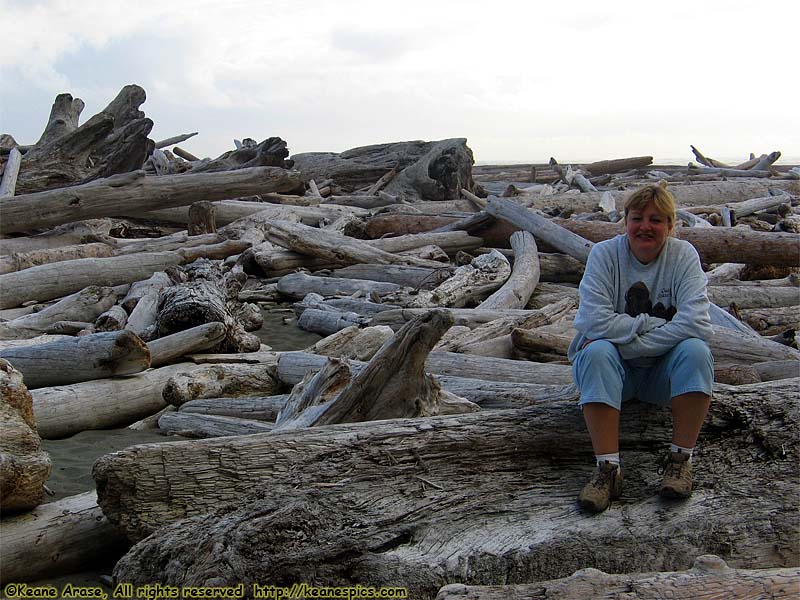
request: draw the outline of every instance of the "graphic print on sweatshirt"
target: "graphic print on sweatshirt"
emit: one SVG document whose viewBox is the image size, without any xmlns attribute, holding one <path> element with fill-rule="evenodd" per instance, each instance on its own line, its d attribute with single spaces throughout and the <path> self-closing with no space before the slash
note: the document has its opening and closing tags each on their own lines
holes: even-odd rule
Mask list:
<svg viewBox="0 0 800 600">
<path fill-rule="evenodd" d="M 644 282 L 638 281 L 632 285 L 627 291 L 625 295 L 625 313 L 633 317 L 643 313 L 670 321 L 677 311 L 674 306 L 667 307 L 660 301 L 653 305 L 650 296 L 650 291 Z M 669 290 L 662 290 L 658 297 L 666 296 L 668 298 L 670 295 Z"/>
</svg>

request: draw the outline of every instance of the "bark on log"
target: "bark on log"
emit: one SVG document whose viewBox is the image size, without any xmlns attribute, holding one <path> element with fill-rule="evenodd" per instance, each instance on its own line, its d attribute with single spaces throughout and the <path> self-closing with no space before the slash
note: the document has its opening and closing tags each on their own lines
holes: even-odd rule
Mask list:
<svg viewBox="0 0 800 600">
<path fill-rule="evenodd" d="M 138 281 L 147 278 L 155 272 L 184 263 L 193 261 L 200 257 L 222 258 L 243 252 L 250 245 L 243 242 L 228 241 L 219 244 L 189 248 L 167 252 L 158 252 L 93 259 L 78 259 L 34 267 L 22 271 L 0 275 L 0 285 L 5 290 L 0 299 L 0 308 L 10 308 L 32 299 L 43 301 L 67 295 L 91 285 L 106 285 L 111 286 Z"/>
<path fill-rule="evenodd" d="M 525 307 L 539 282 L 540 274 L 540 268 L 538 251 L 535 240 L 532 234 L 528 232 L 515 232 L 511 237 L 510 243 L 514 252 L 514 261 L 511 274 L 503 286 L 477 306 L 482 309 L 521 308 Z"/>
<path fill-rule="evenodd" d="M 124 308 L 120 305 L 114 305 L 99 316 L 95 322 L 95 329 L 99 332 L 118 331 L 124 329 L 127 322 L 128 316 Z"/>
<path fill-rule="evenodd" d="M 6 360 L 0 360 L 0 511 L 7 512 L 32 509 L 43 501 L 43 484 L 48 478 L 51 471 L 51 463 L 49 455 L 41 449 L 41 443 L 33 413 L 32 398 L 23 380 L 22 374 Z M 3 526 L 3 542 L 0 546 L 6 546 L 4 521 Z M 2 560 L 3 572 L 8 568 Z"/>
<path fill-rule="evenodd" d="M 215 233 L 217 230 L 215 218 L 215 209 L 212 203 L 208 201 L 194 202 L 189 208 L 189 222 L 187 226 L 187 231 L 189 236 L 194 236 L 211 233 Z"/>
<path fill-rule="evenodd" d="M 563 577 L 588 564 L 607 570 L 638 572 L 686 568 L 697 555 L 717 550 L 736 567 L 795 566 L 800 552 L 796 536 L 798 456 L 797 405 L 791 402 L 798 381 L 735 387 L 717 386 L 707 428 L 696 461 L 696 490 L 692 498 L 680 503 L 657 501 L 656 455 L 670 432 L 668 412 L 633 406 L 623 414 L 622 447 L 626 448 L 626 496 L 598 521 L 575 512 L 575 495 L 591 470 L 591 453 L 579 409 L 572 403 L 556 402 L 519 410 L 374 423 L 337 425 L 321 429 L 132 448 L 101 458 L 93 468 L 102 508 L 111 519 L 136 538 L 184 516 L 197 515 L 194 519 L 169 525 L 136 546 L 116 565 L 116 581 L 183 585 L 234 585 L 242 581 L 269 581 L 281 585 L 302 580 L 321 585 L 364 579 L 374 585 L 405 585 L 414 598 L 431 598 L 442 584 L 458 581 L 473 584 L 509 583 Z M 225 544 L 227 561 L 211 560 L 214 544 Z M 255 557 L 251 554 L 254 540 L 271 540 Z M 743 453 L 735 464 L 728 461 L 732 450 Z M 303 523 L 304 538 L 298 542 L 297 525 Z M 220 511 L 218 507 L 233 499 L 238 503 Z M 243 491 L 255 493 L 242 504 Z"/>
<path fill-rule="evenodd" d="M 583 166 L 593 175 L 600 175 L 610 173 L 616 173 L 626 171 L 633 169 L 638 169 L 646 167 L 652 164 L 653 156 L 640 156 L 636 157 L 598 161 Z"/>
<path fill-rule="evenodd" d="M 201 367 L 190 363 L 181 363 L 147 371 L 123 378 L 97 380 L 64 386 L 37 389 L 32 392 L 33 406 L 39 433 L 43 439 L 57 439 L 67 437 L 88 429 L 106 429 L 118 426 L 124 426 L 157 412 L 167 406 L 162 397 L 162 390 L 169 378 L 178 373 L 189 373 Z"/>
<path fill-rule="evenodd" d="M 685 599 L 714 597 L 731 599 L 764 598 L 787 600 L 800 596 L 800 568 L 756 569 L 731 569 L 719 556 L 707 554 L 697 557 L 689 570 L 677 572 L 640 573 L 624 575 L 609 574 L 594 568 L 584 568 L 566 578 L 527 584 L 488 586 L 468 586 L 461 584 L 453 584 L 440 588 L 435 600 L 541 600 L 584 600 L 590 598 L 624 598 L 628 600 L 660 600 L 664 598 Z"/>
<path fill-rule="evenodd" d="M 49 578 L 65 573 L 74 573 L 87 567 L 123 553 L 128 544 L 126 538 L 107 519 L 98 505 L 96 491 L 91 491 L 37 507 L 31 512 L 3 520 L 3 542 L 0 546 L 0 560 L 3 566 L 0 576 L 0 585 Z"/>
<path fill-rule="evenodd" d="M 97 217 L 124 215 L 140 217 L 145 211 L 173 207 L 186 206 L 201 200 L 213 201 L 275 191 L 287 191 L 298 183 L 298 173 L 274 167 L 256 167 L 229 172 L 170 175 L 146 178 L 143 171 L 135 171 L 77 186 L 21 195 L 0 200 L 0 234 L 29 230 Z"/>
<path fill-rule="evenodd" d="M 18 183 L 18 191 L 24 194 L 79 184 L 141 168 L 146 156 L 153 150 L 153 142 L 147 138 L 154 123 L 137 109 L 146 99 L 145 91 L 137 85 L 129 85 L 124 87 L 105 109 L 91 118 L 82 125 L 78 126 L 78 118 L 84 106 L 82 101 L 67 94 L 57 96 L 53 106 L 48 124 L 40 140 L 23 156 L 21 176 Z"/>
<path fill-rule="evenodd" d="M 110 308 L 116 300 L 117 296 L 112 287 L 100 287 L 92 285 L 79 291 L 36 313 L 25 315 L 4 323 L 0 323 L 0 339 L 22 339 L 34 337 L 42 333 L 56 322 L 63 321 L 81 321 L 92 322 L 101 314 Z"/>
<path fill-rule="evenodd" d="M 203 398 L 230 397 L 258 394 L 269 395 L 279 392 L 279 386 L 274 377 L 276 368 L 270 364 L 218 364 L 216 365 L 205 365 L 198 369 L 192 369 L 185 372 L 176 371 L 164 384 L 161 394 L 164 402 L 179 407 L 190 401 Z"/>
<path fill-rule="evenodd" d="M 6 360 L 22 373 L 26 386 L 30 389 L 76 383 L 109 377 L 134 374 L 150 368 L 150 353 L 147 347 L 137 335 L 128 331 L 100 333 L 42 344 L 0 350 L 0 357 Z"/>
</svg>

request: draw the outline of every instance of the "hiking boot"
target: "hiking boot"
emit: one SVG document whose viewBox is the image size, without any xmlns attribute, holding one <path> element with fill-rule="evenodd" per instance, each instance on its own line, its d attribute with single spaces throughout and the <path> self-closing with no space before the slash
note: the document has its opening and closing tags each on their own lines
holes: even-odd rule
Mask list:
<svg viewBox="0 0 800 600">
<path fill-rule="evenodd" d="M 581 507 L 590 513 L 600 513 L 609 507 L 611 499 L 616 499 L 621 495 L 621 491 L 623 478 L 619 465 L 606 461 L 597 467 L 591 478 L 583 488 L 579 495 L 578 500 Z"/>
<path fill-rule="evenodd" d="M 692 490 L 692 467 L 689 454 L 678 452 L 670 452 L 665 458 L 662 465 L 663 479 L 660 491 L 660 496 L 668 498 L 687 498 L 691 496 Z"/>
</svg>

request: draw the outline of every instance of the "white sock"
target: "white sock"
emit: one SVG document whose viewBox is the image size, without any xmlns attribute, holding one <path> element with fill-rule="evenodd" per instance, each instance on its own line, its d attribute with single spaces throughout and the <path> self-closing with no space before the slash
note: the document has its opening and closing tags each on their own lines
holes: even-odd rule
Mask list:
<svg viewBox="0 0 800 600">
<path fill-rule="evenodd" d="M 596 456 L 597 465 L 599 466 L 606 462 L 608 462 L 620 466 L 620 456 L 618 451 L 617 453 L 597 455 Z"/>
<path fill-rule="evenodd" d="M 689 460 L 691 463 L 694 448 L 688 448 L 682 447 L 672 443 L 669 450 L 673 453 L 681 453 L 689 455 Z"/>
</svg>

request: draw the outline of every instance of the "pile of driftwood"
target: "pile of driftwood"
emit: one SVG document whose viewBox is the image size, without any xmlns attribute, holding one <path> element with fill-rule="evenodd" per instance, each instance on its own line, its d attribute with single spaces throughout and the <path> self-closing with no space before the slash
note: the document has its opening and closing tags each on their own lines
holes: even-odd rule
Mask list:
<svg viewBox="0 0 800 600">
<path fill-rule="evenodd" d="M 582 165 L 475 166 L 465 139 L 383 144 L 334 153 L 289 154 L 282 139 L 244 140 L 217 159 L 199 159 L 173 145 L 190 135 L 154 143 L 146 137 L 153 125 L 139 109 L 144 91 L 128 85 L 105 110 L 78 126 L 82 101 L 60 94 L 41 140 L 27 149 L 2 136 L 4 170 L 0 210 L 0 376 L 2 427 L 3 582 L 73 570 L 129 541 L 136 542 L 114 569 L 116 581 L 178 585 L 292 584 L 406 586 L 414 598 L 554 597 L 579 598 L 636 586 L 639 599 L 670 591 L 689 566 L 692 585 L 728 594 L 758 586 L 776 591 L 798 589 L 798 534 L 798 390 L 800 359 L 794 333 L 800 320 L 799 170 L 772 166 L 778 152 L 730 168 L 694 152 L 704 167 L 655 167 L 648 156 Z M 622 442 L 627 467 L 625 496 L 602 516 L 588 517 L 577 510 L 574 498 L 593 464 L 566 357 L 582 271 L 592 244 L 619 234 L 623 197 L 644 182 L 667 179 L 681 209 L 677 236 L 693 243 L 708 271 L 714 325 L 715 397 L 698 450 L 696 493 L 682 504 L 657 499 L 656 459 L 669 438 L 669 414 L 636 404 L 623 413 Z M 39 440 L 130 424 L 202 440 L 137 446 L 103 457 L 93 467 L 97 491 L 38 507 L 51 464 Z M 291 303 L 298 326 L 323 337 L 306 351 L 272 352 L 253 333 L 262 327 L 262 309 Z"/>
</svg>

